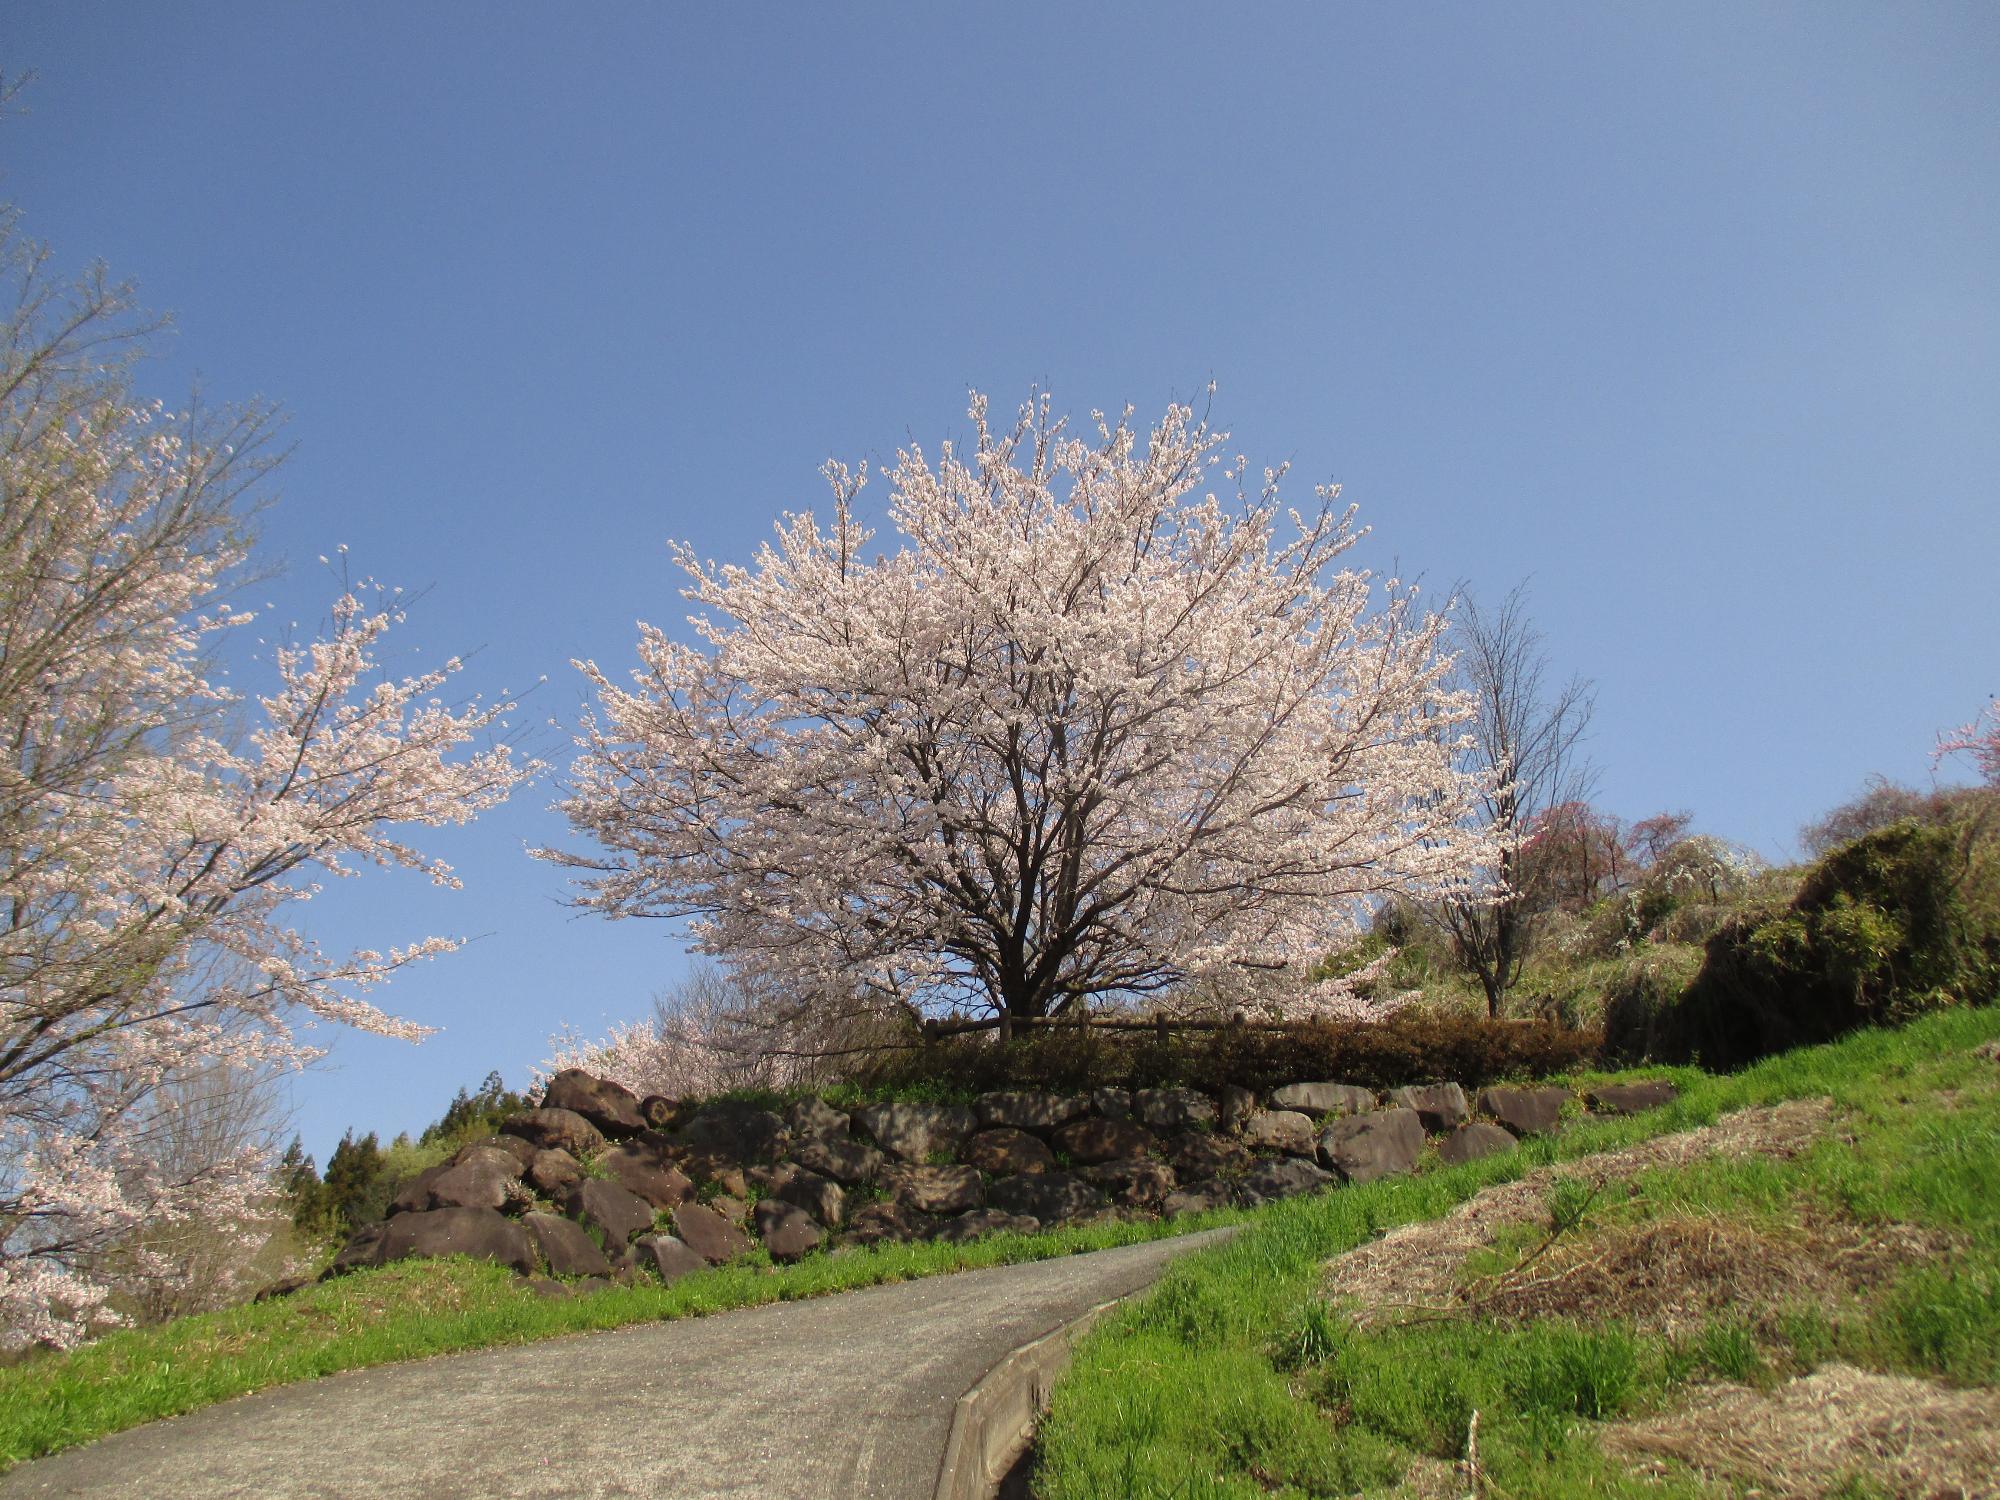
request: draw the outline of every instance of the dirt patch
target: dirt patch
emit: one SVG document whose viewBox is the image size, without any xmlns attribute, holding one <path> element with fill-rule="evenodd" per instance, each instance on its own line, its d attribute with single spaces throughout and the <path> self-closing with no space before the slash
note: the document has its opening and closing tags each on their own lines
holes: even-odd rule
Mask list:
<svg viewBox="0 0 2000 1500">
<path fill-rule="evenodd" d="M 1950 1237 L 1904 1225 L 1865 1227 L 1816 1215 L 1788 1225 L 1759 1225 L 1709 1216 L 1685 1215 L 1601 1229 L 1576 1242 L 1557 1245 L 1522 1276 L 1497 1278 L 1470 1289 L 1467 1310 L 1510 1324 L 1554 1315 L 1586 1321 L 1622 1319 L 1671 1337 L 1692 1333 L 1725 1310 L 1755 1324 L 1786 1305 L 1807 1301 L 1822 1307 L 1871 1289 L 1917 1261 L 1936 1259 L 1951 1250 Z"/>
<path fill-rule="evenodd" d="M 1989 1389 L 1957 1390 L 1914 1378 L 1870 1374 L 1847 1365 L 1830 1365 L 1766 1394 L 1733 1384 L 1707 1387 L 1685 1408 L 1643 1421 L 1609 1424 L 1599 1434 L 1606 1455 L 1641 1470 L 1661 1470 L 1669 1460 L 1771 1497 L 1821 1496 L 1849 1477 L 1862 1476 L 1891 1495 L 1929 1500 L 2000 1496 L 2000 1393 Z"/>
<path fill-rule="evenodd" d="M 1417 1306 L 1445 1306 L 1458 1289 L 1461 1269 L 1470 1256 L 1491 1246 L 1504 1229 L 1547 1219 L 1547 1193 L 1557 1179 L 1569 1179 L 1599 1188 L 1656 1169 L 1681 1167 L 1711 1156 L 1765 1155 L 1787 1160 L 1829 1136 L 1835 1116 L 1831 1099 L 1815 1099 L 1735 1112 L 1709 1125 L 1535 1171 L 1517 1181 L 1483 1190 L 1442 1218 L 1402 1226 L 1329 1262 L 1325 1293 L 1352 1302 L 1355 1319 L 1364 1323 Z"/>
</svg>

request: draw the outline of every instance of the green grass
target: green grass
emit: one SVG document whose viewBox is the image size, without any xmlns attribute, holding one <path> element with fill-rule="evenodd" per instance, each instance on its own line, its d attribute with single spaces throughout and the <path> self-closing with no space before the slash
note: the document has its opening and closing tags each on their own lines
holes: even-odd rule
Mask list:
<svg viewBox="0 0 2000 1500">
<path fill-rule="evenodd" d="M 1710 1494 L 1693 1476 L 1635 1479 L 1598 1452 L 1591 1424 L 1668 1405 L 1691 1383 L 1722 1378 L 1765 1385 L 1830 1359 L 1981 1385 L 2000 1375 L 2000 1069 L 1967 1049 L 2000 1033 L 2000 1009 L 1938 1013 L 1899 1031 L 1875 1031 L 1775 1058 L 1733 1077 L 1669 1070 L 1684 1086 L 1678 1102 L 1642 1119 L 1579 1123 L 1556 1142 L 1530 1142 L 1510 1156 L 1282 1204 L 1263 1212 L 1228 1245 L 1176 1263 L 1149 1297 L 1107 1320 L 1082 1346 L 1041 1430 L 1037 1492 L 1048 1500 L 1342 1494 L 1391 1490 L 1418 1460 L 1456 1461 L 1474 1410 L 1491 1495 Z M 1831 1095 L 1855 1144 L 1832 1138 L 1790 1160 L 1713 1161 L 1641 1175 L 1626 1192 L 1565 1204 L 1581 1237 L 1691 1214 L 1776 1233 L 1807 1222 L 1918 1226 L 1950 1242 L 1948 1256 L 1904 1269 L 1866 1296 L 1833 1305 L 1788 1306 L 1755 1324 L 1721 1315 L 1678 1339 L 1618 1319 L 1546 1317 L 1512 1323 L 1467 1315 L 1362 1331 L 1319 1299 L 1325 1262 L 1385 1227 L 1438 1216 L 1476 1191 L 1543 1165 L 1709 1122 L 1728 1110 Z M 1548 1224 L 1505 1237 L 1464 1273 L 1492 1275 L 1548 1238 Z"/>
<path fill-rule="evenodd" d="M 773 1266 L 762 1255 L 676 1281 L 608 1289 L 563 1300 L 543 1299 L 498 1265 L 459 1258 L 407 1262 L 345 1276 L 269 1302 L 181 1319 L 154 1328 L 116 1333 L 67 1354 L 38 1354 L 0 1371 L 0 1469 L 136 1425 L 254 1391 L 368 1366 L 708 1313 L 995 1265 L 1047 1259 L 1183 1233 L 1247 1218 L 1241 1211 L 1219 1211 L 1175 1220 L 1107 1224 L 1028 1235 L 999 1234 L 960 1245 L 887 1245 L 810 1256 L 791 1266 Z"/>
</svg>

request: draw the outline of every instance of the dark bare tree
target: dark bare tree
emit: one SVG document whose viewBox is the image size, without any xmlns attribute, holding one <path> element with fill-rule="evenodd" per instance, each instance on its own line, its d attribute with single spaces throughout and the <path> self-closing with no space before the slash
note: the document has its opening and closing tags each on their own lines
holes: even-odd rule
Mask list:
<svg viewBox="0 0 2000 1500">
<path fill-rule="evenodd" d="M 1491 1016 L 1498 1016 L 1505 995 L 1518 979 L 1549 905 L 1528 876 L 1533 863 L 1524 857 L 1545 814 L 1561 805 L 1586 803 L 1596 774 L 1579 749 L 1594 709 L 1595 686 L 1578 676 L 1551 686 L 1543 635 L 1529 619 L 1525 583 L 1509 592 L 1496 611 L 1483 611 L 1463 587 L 1452 630 L 1457 686 L 1474 694 L 1479 707 L 1470 727 L 1465 769 L 1489 778 L 1491 787 L 1471 816 L 1489 831 L 1498 849 L 1494 864 L 1444 897 L 1419 908 L 1450 941 L 1456 960 L 1481 983 Z"/>
</svg>

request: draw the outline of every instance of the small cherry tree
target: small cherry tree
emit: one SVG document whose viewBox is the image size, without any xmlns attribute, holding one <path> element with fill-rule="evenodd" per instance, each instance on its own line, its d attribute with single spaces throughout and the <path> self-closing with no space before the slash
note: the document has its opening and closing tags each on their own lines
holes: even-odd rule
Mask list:
<svg viewBox="0 0 2000 1500">
<path fill-rule="evenodd" d="M 8 216 L 0 224 L 11 311 L 0 325 L 0 1035 L 0 1344 L 68 1344 L 115 1315 L 121 1273 L 159 1287 L 178 1271 L 155 1250 L 176 1223 L 247 1224 L 263 1215 L 268 1152 L 160 1153 L 160 1102 L 194 1072 L 292 1066 L 311 1055 L 286 1024 L 296 1013 L 407 1039 L 422 1029 L 382 1013 L 363 994 L 402 966 L 456 946 L 435 936 L 395 949 L 326 953 L 297 924 L 321 882 L 371 865 L 412 869 L 449 886 L 452 872 L 398 836 L 399 827 L 463 822 L 500 801 L 529 771 L 486 734 L 510 705 L 440 699 L 459 662 L 397 680 L 378 671 L 381 639 L 401 617 L 370 584 L 346 588 L 321 639 L 282 644 L 266 692 L 243 695 L 226 684 L 211 655 L 219 632 L 250 619 L 228 601 L 248 562 L 247 505 L 267 469 L 268 411 L 179 416 L 133 398 L 130 373 L 146 342 L 123 290 L 94 277 L 72 288 L 52 283 Z"/>
<path fill-rule="evenodd" d="M 1934 761 L 1953 754 L 1968 755 L 1988 783 L 2000 786 L 2000 698 L 1988 703 L 1984 712 L 1972 721 L 1940 737 Z"/>
<path fill-rule="evenodd" d="M 1330 487 L 1304 516 L 1281 505 L 1278 471 L 1246 494 L 1243 460 L 1224 466 L 1221 436 L 1178 406 L 1149 434 L 1097 417 L 1094 444 L 1072 437 L 1041 398 L 1001 431 L 974 397 L 972 450 L 901 451 L 890 473 L 889 518 L 906 545 L 870 564 L 853 504 L 867 476 L 831 463 L 832 524 L 788 514 L 750 568 L 708 565 L 678 546 L 698 646 L 644 625 L 629 686 L 582 662 L 600 704 L 583 722 L 566 814 L 601 852 L 540 851 L 580 872 L 579 905 L 611 915 L 686 919 L 699 950 L 724 957 L 752 985 L 819 1010 L 875 1001 L 915 1017 L 970 1010 L 1000 1025 L 1171 991 L 1227 994 L 1261 978 L 1288 984 L 1349 935 L 1368 897 L 1456 880 L 1487 850 L 1462 816 L 1480 784 L 1453 763 L 1469 703 L 1444 687 L 1438 620 L 1415 612 L 1415 591 L 1392 581 L 1379 605 L 1369 574 L 1335 567 L 1360 534 Z M 1218 467 L 1237 489 L 1229 502 L 1201 491 Z"/>
</svg>

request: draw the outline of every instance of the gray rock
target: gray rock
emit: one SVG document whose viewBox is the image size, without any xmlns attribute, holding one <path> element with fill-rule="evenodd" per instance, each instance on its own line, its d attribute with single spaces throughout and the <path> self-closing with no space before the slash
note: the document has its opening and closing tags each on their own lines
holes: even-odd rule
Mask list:
<svg viewBox="0 0 2000 1500">
<path fill-rule="evenodd" d="M 1376 1107 L 1375 1095 L 1370 1090 L 1356 1086 L 1330 1082 L 1306 1082 L 1287 1085 L 1272 1092 L 1272 1102 L 1275 1107 L 1294 1110 L 1316 1117 L 1332 1115 L 1337 1117 L 1368 1112 Z"/>
<path fill-rule="evenodd" d="M 803 1168 L 794 1168 L 784 1180 L 774 1186 L 771 1195 L 775 1199 L 796 1205 L 830 1228 L 839 1228 L 843 1222 L 845 1209 L 845 1194 L 839 1183 Z"/>
<path fill-rule="evenodd" d="M 798 1100 L 788 1105 L 782 1113 L 783 1120 L 795 1143 L 810 1138 L 846 1139 L 850 1133 L 850 1120 L 848 1114 L 834 1108 L 818 1097 L 814 1096 Z"/>
<path fill-rule="evenodd" d="M 1182 1088 L 1136 1090 L 1132 1096 L 1132 1114 L 1145 1124 L 1156 1129 L 1175 1129 L 1193 1126 L 1214 1126 L 1218 1115 L 1215 1101 L 1194 1090 Z"/>
<path fill-rule="evenodd" d="M 439 1163 L 420 1171 L 413 1177 L 401 1185 L 386 1207 L 385 1214 L 391 1216 L 406 1212 L 427 1210 L 433 1207 L 430 1190 L 433 1183 L 453 1168 L 450 1163 Z"/>
<path fill-rule="evenodd" d="M 1516 1149 L 1516 1138 L 1502 1126 L 1481 1122 L 1472 1122 L 1461 1126 L 1446 1139 L 1440 1148 L 1440 1159 L 1447 1164 L 1459 1164 Z"/>
<path fill-rule="evenodd" d="M 1390 1092 L 1389 1101 L 1392 1106 L 1416 1111 L 1425 1130 L 1434 1134 L 1450 1131 L 1470 1118 L 1470 1109 L 1463 1090 L 1456 1082 L 1449 1082 L 1399 1088 Z"/>
<path fill-rule="evenodd" d="M 1059 1095 L 1044 1091 L 1003 1091 L 980 1095 L 973 1103 L 980 1125 L 985 1128 L 1004 1127 L 1024 1131 L 1051 1131 L 1086 1113 L 1091 1103 L 1082 1097 Z"/>
<path fill-rule="evenodd" d="M 1056 1149 L 1065 1153 L 1076 1163 L 1093 1164 L 1147 1155 L 1156 1149 L 1158 1143 L 1150 1130 L 1133 1120 L 1111 1120 L 1096 1115 L 1074 1121 L 1057 1131 L 1054 1138 Z"/>
<path fill-rule="evenodd" d="M 349 1238 L 319 1278 L 325 1280 L 352 1271 L 380 1264 L 382 1245 L 387 1232 L 387 1222 L 377 1222 L 361 1226 Z"/>
<path fill-rule="evenodd" d="M 558 1109 L 535 1109 L 509 1117 L 500 1127 L 500 1133 L 520 1137 L 543 1149 L 561 1149 L 580 1159 L 602 1148 L 606 1142 L 602 1133 L 586 1119 L 573 1111 Z"/>
<path fill-rule="evenodd" d="M 945 1243 L 960 1243 L 976 1238 L 1003 1232 L 1026 1234 L 1038 1233 L 1041 1228 L 1040 1222 L 1032 1217 L 1009 1213 L 989 1207 L 970 1211 L 947 1221 L 930 1236 L 934 1241 Z"/>
<path fill-rule="evenodd" d="M 586 1227 L 595 1230 L 609 1247 L 622 1247 L 635 1235 L 652 1227 L 655 1216 L 654 1208 L 642 1198 L 617 1183 L 601 1179 L 585 1179 L 573 1185 L 566 1193 L 563 1202 L 564 1211 Z"/>
<path fill-rule="evenodd" d="M 1140 1158 L 1112 1162 L 1084 1168 L 1077 1174 L 1107 1194 L 1115 1206 L 1153 1211 L 1177 1185 L 1176 1173 L 1161 1162 Z"/>
<path fill-rule="evenodd" d="M 525 1180 L 535 1191 L 552 1200 L 559 1200 L 569 1187 L 583 1178 L 581 1165 L 566 1150 L 536 1150 L 525 1174 Z"/>
<path fill-rule="evenodd" d="M 1244 1144 L 1252 1148 L 1274 1150 L 1297 1156 L 1312 1157 L 1316 1150 L 1316 1134 L 1312 1120 L 1305 1113 L 1289 1110 L 1273 1110 L 1254 1113 L 1244 1122 L 1241 1135 Z"/>
<path fill-rule="evenodd" d="M 613 1268 L 599 1246 L 583 1229 L 569 1219 L 548 1213 L 532 1212 L 523 1216 L 520 1222 L 554 1276 L 607 1276 Z"/>
<path fill-rule="evenodd" d="M 850 1186 L 874 1181 L 883 1166 L 884 1158 L 876 1149 L 858 1140 L 830 1137 L 811 1137 L 801 1141 L 795 1141 L 791 1150 L 791 1159 L 804 1168 Z"/>
<path fill-rule="evenodd" d="M 908 1103 L 877 1103 L 854 1111 L 853 1120 L 890 1155 L 906 1162 L 924 1163 L 935 1153 L 956 1154 L 966 1137 L 972 1133 L 976 1119 L 971 1111 L 963 1107 Z"/>
<path fill-rule="evenodd" d="M 673 1211 L 674 1231 L 685 1244 L 710 1264 L 721 1264 L 752 1249 L 751 1243 L 741 1231 L 713 1210 L 688 1202 Z"/>
<path fill-rule="evenodd" d="M 626 1252 L 630 1263 L 669 1284 L 691 1273 L 707 1269 L 709 1263 L 682 1240 L 670 1234 L 656 1233 L 641 1236 Z"/>
<path fill-rule="evenodd" d="M 983 1197 L 983 1186 L 979 1172 L 971 1166 L 932 1166 L 898 1163 L 884 1168 L 878 1181 L 886 1196 L 919 1211 L 937 1214 L 955 1214 L 979 1207 Z"/>
<path fill-rule="evenodd" d="M 1628 1084 L 1600 1086 L 1589 1091 L 1586 1097 L 1592 1110 L 1601 1114 L 1622 1116 L 1636 1114 L 1665 1105 L 1678 1098 L 1677 1086 L 1665 1079 Z"/>
<path fill-rule="evenodd" d="M 1299 1157 L 1286 1157 L 1259 1162 L 1235 1182 L 1240 1202 L 1246 1207 L 1336 1186 L 1341 1182 L 1338 1177 Z"/>
<path fill-rule="evenodd" d="M 1079 1219 L 1109 1208 L 1109 1201 L 1103 1193 L 1077 1176 L 1058 1172 L 1022 1175 L 998 1180 L 987 1186 L 986 1205 L 1005 1213 L 1034 1218 L 1045 1226 Z"/>
<path fill-rule="evenodd" d="M 1475 1113 L 1492 1118 L 1518 1137 L 1553 1133 L 1560 1128 L 1562 1107 L 1573 1097 L 1570 1091 L 1560 1087 L 1551 1086 L 1532 1088 L 1492 1087 L 1481 1090 L 1475 1101 Z"/>
<path fill-rule="evenodd" d="M 1253 1160 L 1252 1152 L 1238 1141 L 1197 1132 L 1182 1135 L 1170 1142 L 1168 1154 L 1178 1176 L 1184 1181 L 1195 1181 L 1234 1174 L 1247 1168 Z"/>
<path fill-rule="evenodd" d="M 1219 1178 L 1210 1178 L 1181 1188 L 1170 1194 L 1163 1201 L 1160 1211 L 1163 1217 L 1171 1218 L 1186 1214 L 1203 1212 L 1237 1205 L 1237 1194 L 1233 1182 Z"/>
<path fill-rule="evenodd" d="M 1056 1165 L 1051 1149 L 1039 1138 L 1019 1128 L 1001 1126 L 980 1131 L 969 1139 L 963 1150 L 965 1162 L 983 1172 L 994 1175 L 1010 1175 L 1026 1172 L 1053 1171 Z"/>
<path fill-rule="evenodd" d="M 647 1125 L 637 1097 L 618 1083 L 597 1078 L 581 1070 L 567 1069 L 556 1074 L 544 1091 L 542 1108 L 567 1110 L 582 1116 L 605 1134 L 614 1138 L 634 1133 Z"/>
<path fill-rule="evenodd" d="M 690 1197 L 694 1190 L 692 1182 L 675 1166 L 654 1151 L 636 1143 L 628 1143 L 608 1149 L 598 1159 L 598 1165 L 623 1187 L 643 1198 L 655 1209 L 672 1208 Z"/>
<path fill-rule="evenodd" d="M 429 1209 L 464 1208 L 502 1209 L 510 1200 L 510 1189 L 515 1181 L 515 1174 L 495 1166 L 490 1157 L 448 1167 L 428 1184 L 428 1202 L 422 1206 Z M 511 1168 L 511 1158 L 505 1158 Z"/>
<path fill-rule="evenodd" d="M 768 1163 L 782 1158 L 791 1139 L 783 1119 L 773 1113 L 739 1101 L 717 1101 L 701 1108 L 674 1134 L 673 1142 L 685 1150 L 743 1164 Z"/>
<path fill-rule="evenodd" d="M 1094 1090 L 1090 1096 L 1090 1111 L 1105 1118 L 1119 1120 L 1132 1118 L 1132 1096 L 1129 1090 L 1113 1087 L 1101 1087 Z"/>
<path fill-rule="evenodd" d="M 928 1238 L 937 1228 L 938 1220 L 933 1216 L 920 1213 L 901 1203 L 887 1200 L 869 1203 L 856 1210 L 849 1218 L 847 1233 L 842 1237 L 845 1243 L 861 1245 L 918 1241 Z"/>
<path fill-rule="evenodd" d="M 537 1255 L 532 1241 L 521 1225 L 488 1208 L 460 1208 L 407 1212 L 388 1221 L 379 1254 L 379 1263 L 386 1264 L 412 1257 L 430 1258 L 457 1255 L 497 1261 L 526 1276 L 537 1270 Z"/>
<path fill-rule="evenodd" d="M 1258 1111 L 1257 1097 L 1251 1090 L 1235 1085 L 1225 1085 L 1218 1098 L 1218 1128 L 1225 1133 L 1234 1134 L 1240 1131 L 1246 1121 Z"/>
<path fill-rule="evenodd" d="M 1319 1144 L 1320 1163 L 1349 1183 L 1362 1183 L 1413 1170 L 1425 1142 L 1424 1126 L 1416 1110 L 1405 1108 L 1392 1108 L 1336 1120 L 1322 1132 Z"/>
<path fill-rule="evenodd" d="M 475 1141 L 461 1148 L 451 1159 L 453 1166 L 483 1161 L 514 1179 L 520 1179 L 539 1148 L 517 1136 L 495 1135 Z"/>
<path fill-rule="evenodd" d="M 753 1217 L 758 1237 L 775 1262 L 794 1262 L 822 1243 L 824 1236 L 822 1228 L 806 1210 L 794 1204 L 775 1199 L 765 1199 L 755 1206 Z"/>
</svg>

